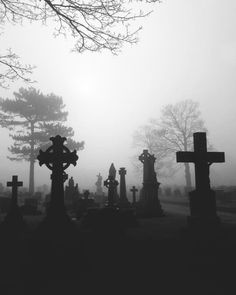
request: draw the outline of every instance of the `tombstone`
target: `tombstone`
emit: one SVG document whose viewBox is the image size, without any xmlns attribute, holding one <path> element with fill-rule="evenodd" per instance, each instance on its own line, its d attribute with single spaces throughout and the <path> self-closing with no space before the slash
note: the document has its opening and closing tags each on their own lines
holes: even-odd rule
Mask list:
<svg viewBox="0 0 236 295">
<path fill-rule="evenodd" d="M 133 186 L 132 189 L 129 190 L 132 192 L 132 205 L 135 206 L 136 204 L 136 192 L 138 192 L 138 188 L 137 190 L 135 186 Z"/>
<path fill-rule="evenodd" d="M 113 163 L 112 163 L 109 170 L 109 174 L 107 180 L 104 181 L 104 186 L 108 188 L 108 202 L 107 207 L 113 207 L 117 205 L 117 187 L 119 183 L 118 182 L 115 178 L 116 176 L 116 171 Z"/>
<path fill-rule="evenodd" d="M 125 176 L 126 174 L 126 169 L 122 167 L 122 168 L 119 169 L 120 181 L 120 192 L 119 203 L 119 207 L 130 207 L 130 204 L 127 197 L 126 186 Z"/>
<path fill-rule="evenodd" d="M 150 154 L 147 150 L 143 150 L 143 153 L 139 156 L 139 160 L 143 163 L 143 185 L 140 197 L 140 201 L 139 202 L 141 211 L 143 211 L 138 214 L 140 214 L 144 217 L 154 217 L 163 216 L 163 210 L 162 210 L 158 196 L 158 189 L 160 184 L 157 180 L 157 179 L 154 167 L 155 161 L 156 160 L 155 156 Z"/>
<path fill-rule="evenodd" d="M 18 205 L 18 187 L 23 186 L 23 182 L 22 181 L 18 181 L 18 176 L 14 175 L 13 177 L 12 175 L 12 181 L 7 182 L 7 186 L 10 187 L 12 187 L 12 191 L 11 202 L 9 211 L 6 216 L 3 223 L 5 223 L 3 224 L 11 227 L 11 228 L 16 230 L 21 229 L 25 227 L 25 223 L 22 216 L 20 209 Z"/>
<path fill-rule="evenodd" d="M 216 213 L 216 205 L 215 192 L 211 189 L 210 184 L 209 172 L 211 163 L 220 163 L 225 162 L 225 157 L 223 152 L 207 152 L 206 132 L 197 132 L 193 134 L 194 150 L 193 152 L 176 152 L 177 162 L 189 162 L 195 164 L 195 181 L 196 189 L 189 193 L 190 205 L 190 215 L 188 218 L 188 223 L 190 227 L 201 227 L 202 229 L 210 227 L 216 227 L 220 224 L 220 220 Z"/>
<path fill-rule="evenodd" d="M 51 177 L 52 182 L 51 185 L 51 197 L 47 213 L 46 221 L 50 221 L 57 225 L 59 221 L 69 221 L 69 218 L 66 213 L 64 202 L 64 182 L 67 178 L 67 174 L 63 170 L 67 169 L 72 163 L 75 167 L 78 157 L 75 150 L 71 153 L 68 148 L 64 144 L 66 138 L 58 135 L 50 138 L 52 145 L 44 153 L 41 149 L 37 158 L 39 160 L 39 164 L 41 167 L 44 163 L 52 172 Z"/>
</svg>

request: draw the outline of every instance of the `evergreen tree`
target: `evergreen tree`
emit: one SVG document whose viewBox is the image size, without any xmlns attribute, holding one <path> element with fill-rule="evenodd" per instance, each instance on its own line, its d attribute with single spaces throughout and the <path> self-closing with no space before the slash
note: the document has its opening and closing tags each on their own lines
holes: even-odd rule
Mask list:
<svg viewBox="0 0 236 295">
<path fill-rule="evenodd" d="M 50 137 L 58 134 L 67 138 L 67 144 L 68 148 L 78 150 L 83 149 L 84 142 L 77 142 L 72 139 L 74 132 L 72 128 L 62 124 L 67 120 L 68 112 L 64 111 L 65 107 L 62 98 L 57 96 L 53 93 L 46 95 L 32 87 L 27 89 L 21 87 L 18 92 L 14 92 L 14 99 L 1 99 L 0 104 L 0 123 L 2 127 L 6 127 L 12 132 L 10 135 L 14 141 L 13 145 L 8 148 L 12 155 L 9 159 L 18 161 L 25 160 L 30 162 L 29 185 L 29 193 L 34 194 L 34 164 L 40 148 L 44 149 L 49 147 Z"/>
</svg>

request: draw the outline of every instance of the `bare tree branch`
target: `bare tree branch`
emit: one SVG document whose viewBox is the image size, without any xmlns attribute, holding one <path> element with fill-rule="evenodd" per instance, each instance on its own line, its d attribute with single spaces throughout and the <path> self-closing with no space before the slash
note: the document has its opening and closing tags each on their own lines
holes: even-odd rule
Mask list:
<svg viewBox="0 0 236 295">
<path fill-rule="evenodd" d="M 34 82 L 29 78 L 30 73 L 31 75 L 34 68 L 34 67 L 30 65 L 23 65 L 21 64 L 18 56 L 9 49 L 8 49 L 7 53 L 3 55 L 0 54 L 0 87 L 7 88 L 9 87 L 9 83 L 15 81 L 19 79 L 23 80 L 25 82 L 30 83 Z"/>
</svg>

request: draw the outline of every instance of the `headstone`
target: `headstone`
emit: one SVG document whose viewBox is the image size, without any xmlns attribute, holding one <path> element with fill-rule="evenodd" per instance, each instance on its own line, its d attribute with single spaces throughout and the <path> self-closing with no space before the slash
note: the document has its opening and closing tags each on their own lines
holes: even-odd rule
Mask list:
<svg viewBox="0 0 236 295">
<path fill-rule="evenodd" d="M 132 189 L 129 190 L 132 192 L 132 198 L 133 202 L 132 203 L 134 207 L 136 204 L 136 192 L 138 192 L 138 188 L 137 190 L 135 186 L 133 186 Z"/>
<path fill-rule="evenodd" d="M 143 185 L 141 193 L 141 197 L 139 202 L 142 213 L 140 211 L 140 214 L 146 217 L 154 217 L 163 216 L 163 210 L 162 210 L 158 196 L 158 189 L 160 184 L 157 180 L 156 174 L 154 166 L 156 158 L 147 151 L 149 150 L 143 150 L 143 153 L 139 156 L 139 160 L 143 163 Z"/>
<path fill-rule="evenodd" d="M 49 139 L 52 141 L 52 145 L 44 152 L 40 149 L 38 158 L 40 167 L 44 164 L 52 171 L 51 178 L 52 181 L 51 186 L 51 197 L 50 201 L 47 216 L 55 220 L 58 218 L 62 220 L 66 218 L 68 220 L 65 209 L 64 200 L 64 187 L 63 185 L 66 178 L 67 180 L 67 176 L 64 170 L 68 168 L 72 163 L 75 167 L 78 157 L 75 150 L 71 153 L 68 148 L 64 144 L 66 138 L 58 135 Z"/>
<path fill-rule="evenodd" d="M 215 192 L 211 189 L 210 184 L 209 171 L 211 163 L 220 163 L 225 162 L 225 157 L 223 152 L 208 152 L 207 149 L 206 132 L 198 132 L 193 134 L 194 144 L 194 152 L 176 152 L 177 162 L 190 162 L 195 164 L 195 179 L 196 189 L 189 193 L 190 205 L 190 215 L 188 218 L 188 222 L 190 226 L 200 227 L 204 228 L 210 226 L 218 226 L 220 222 L 219 218 L 216 213 L 216 205 Z"/>
<path fill-rule="evenodd" d="M 116 176 L 116 171 L 113 163 L 112 163 L 109 170 L 109 174 L 107 180 L 104 181 L 104 186 L 108 188 L 108 202 L 107 206 L 109 207 L 113 207 L 117 205 L 117 187 L 119 183 L 118 182 L 115 178 Z"/>
<path fill-rule="evenodd" d="M 126 186 L 126 179 L 125 181 L 126 169 L 123 167 L 119 169 L 120 181 L 120 192 L 119 203 L 119 207 L 130 207 L 130 205 L 127 197 Z"/>
</svg>

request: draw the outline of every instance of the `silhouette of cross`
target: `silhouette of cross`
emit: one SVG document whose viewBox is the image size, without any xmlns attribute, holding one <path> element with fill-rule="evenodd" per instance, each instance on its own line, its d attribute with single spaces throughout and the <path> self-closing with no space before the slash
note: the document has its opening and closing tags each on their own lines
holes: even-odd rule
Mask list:
<svg viewBox="0 0 236 295">
<path fill-rule="evenodd" d="M 12 177 L 12 181 L 8 181 L 7 184 L 8 187 L 12 187 L 12 204 L 13 206 L 17 206 L 17 199 L 18 191 L 18 187 L 23 186 L 23 182 L 22 181 L 18 181 L 18 177 L 19 176 L 15 175 L 13 176 Z"/>
<path fill-rule="evenodd" d="M 195 176 L 196 190 L 210 190 L 209 168 L 212 163 L 220 163 L 225 162 L 225 157 L 224 152 L 208 152 L 207 149 L 206 132 L 197 132 L 193 134 L 194 144 L 194 152 L 181 152 L 181 151 L 176 153 L 177 162 L 191 162 L 195 164 Z"/>
<path fill-rule="evenodd" d="M 76 149 L 72 152 L 70 152 L 68 148 L 63 144 L 66 140 L 66 138 L 58 135 L 55 137 L 51 137 L 50 139 L 53 143 L 54 144 L 50 147 L 44 152 L 41 150 L 39 151 L 39 155 L 37 158 L 39 161 L 39 165 L 41 166 L 44 164 L 51 170 L 55 173 L 60 172 L 61 174 L 61 170 L 64 170 L 68 168 L 70 164 L 76 165 L 76 161 L 78 160 L 78 156 L 76 154 Z M 59 169 L 60 171 L 57 170 Z"/>
<path fill-rule="evenodd" d="M 133 204 L 137 203 L 136 202 L 136 192 L 138 192 L 138 190 L 134 185 L 131 190 L 130 188 L 131 193 L 132 191 L 133 200 Z"/>
<path fill-rule="evenodd" d="M 64 189 L 63 184 L 65 180 L 67 175 L 64 171 L 66 169 L 72 164 L 75 166 L 79 156 L 76 155 L 76 150 L 70 152 L 68 148 L 64 144 L 66 138 L 58 135 L 50 138 L 53 144 L 44 152 L 41 149 L 39 152 L 39 156 L 36 158 L 39 160 L 39 164 L 41 167 L 44 163 L 52 172 L 51 178 L 52 180 L 51 195 L 51 201 L 50 203 L 52 208 L 59 212 L 60 210 L 64 212 Z"/>
</svg>

